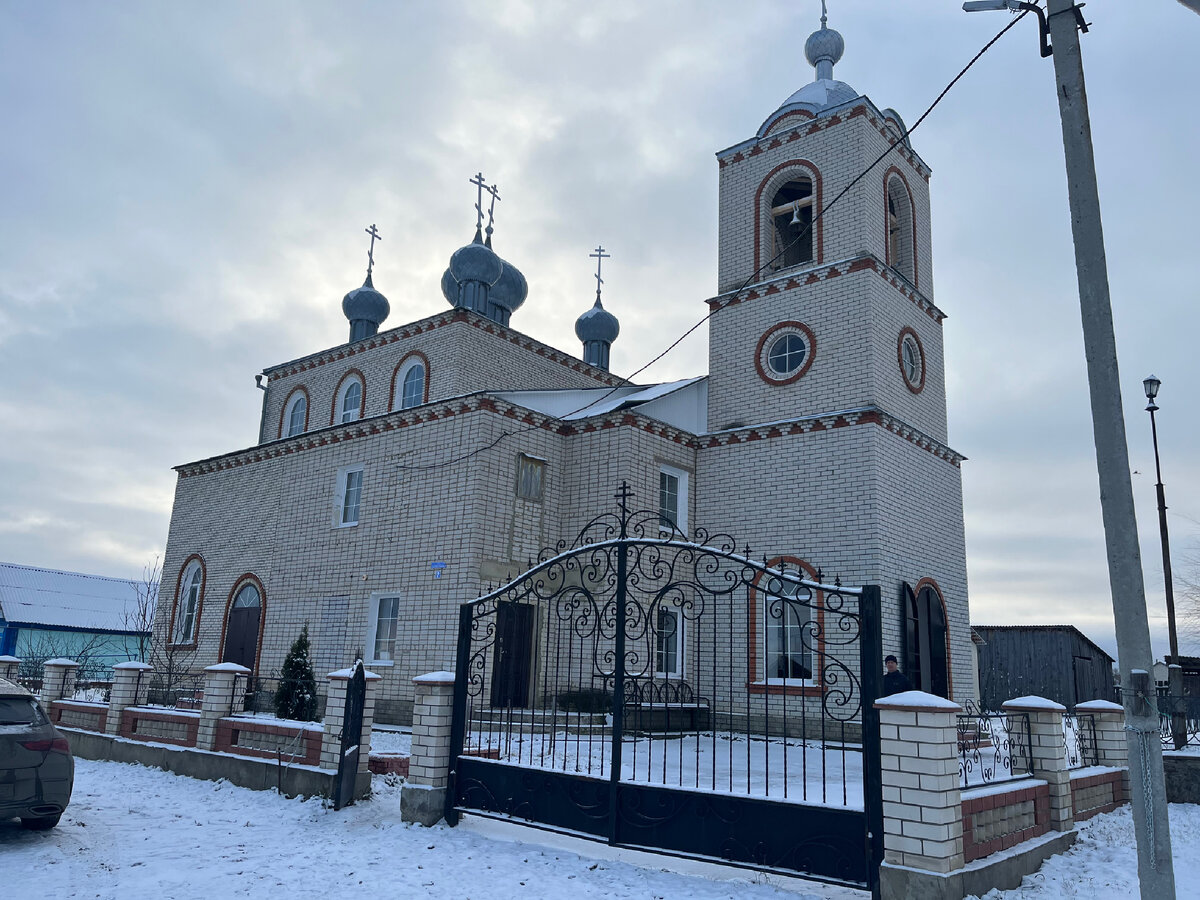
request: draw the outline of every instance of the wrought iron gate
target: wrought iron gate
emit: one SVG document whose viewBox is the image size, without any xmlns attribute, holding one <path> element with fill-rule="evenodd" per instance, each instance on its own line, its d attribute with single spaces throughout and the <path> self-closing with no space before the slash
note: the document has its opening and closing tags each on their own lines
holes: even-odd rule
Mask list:
<svg viewBox="0 0 1200 900">
<path fill-rule="evenodd" d="M 849 589 L 786 562 L 755 561 L 728 536 L 698 532 L 692 541 L 653 511 L 629 512 L 629 488 L 621 486 L 618 511 L 595 518 L 572 543 L 545 550 L 522 576 L 460 608 L 447 821 L 454 825 L 462 812 L 518 819 L 623 845 L 795 872 L 832 881 L 873 886 L 883 847 L 876 699 L 880 655 L 879 588 Z"/>
<path fill-rule="evenodd" d="M 366 752 L 360 745 L 365 702 L 365 674 L 362 661 L 358 660 L 355 665 L 354 672 L 348 683 L 342 728 L 339 763 L 334 786 L 334 809 L 339 810 L 352 802 L 356 785 L 361 753 Z"/>
</svg>

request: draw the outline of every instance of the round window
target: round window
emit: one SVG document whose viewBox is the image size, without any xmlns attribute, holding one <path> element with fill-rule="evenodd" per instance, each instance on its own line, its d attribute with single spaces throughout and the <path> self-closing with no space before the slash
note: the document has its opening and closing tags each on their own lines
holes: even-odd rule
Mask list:
<svg viewBox="0 0 1200 900">
<path fill-rule="evenodd" d="M 925 380 L 925 358 L 921 341 L 914 330 L 906 327 L 901 333 L 898 344 L 898 360 L 901 373 L 908 388 L 914 393 L 918 393 L 923 389 Z"/>
<path fill-rule="evenodd" d="M 804 323 L 790 321 L 780 323 L 763 334 L 758 343 L 755 362 L 758 373 L 763 380 L 776 385 L 792 383 L 804 375 L 811 366 L 814 358 L 816 342 L 812 332 Z"/>
</svg>

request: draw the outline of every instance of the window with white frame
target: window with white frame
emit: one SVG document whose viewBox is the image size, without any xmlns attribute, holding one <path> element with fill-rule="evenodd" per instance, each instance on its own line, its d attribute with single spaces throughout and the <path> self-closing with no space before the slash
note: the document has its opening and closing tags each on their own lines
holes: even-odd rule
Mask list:
<svg viewBox="0 0 1200 900">
<path fill-rule="evenodd" d="M 356 421 L 360 418 L 362 405 L 363 389 L 361 382 L 356 377 L 348 380 L 341 390 L 337 406 L 339 423 L 347 423 Z"/>
<path fill-rule="evenodd" d="M 683 636 L 683 620 L 678 609 L 660 606 L 657 611 L 655 622 L 655 674 L 670 677 L 682 676 Z"/>
<path fill-rule="evenodd" d="M 359 521 L 362 496 L 364 466 L 360 465 L 344 467 L 338 470 L 337 492 L 335 502 L 334 524 L 338 527 L 345 527 L 357 525 Z"/>
<path fill-rule="evenodd" d="M 767 680 L 809 681 L 813 674 L 813 645 L 815 638 L 812 622 L 812 609 L 796 598 L 794 587 L 783 595 L 766 595 L 766 632 L 765 675 Z"/>
<path fill-rule="evenodd" d="M 532 501 L 541 502 L 543 498 L 545 461 L 541 459 L 524 454 L 519 454 L 517 462 L 517 478 L 516 491 L 519 498 Z"/>
<path fill-rule="evenodd" d="M 660 532 L 670 532 L 673 527 L 682 533 L 687 534 L 688 474 L 685 470 L 665 465 L 660 467 L 659 478 L 659 498 Z"/>
<path fill-rule="evenodd" d="M 180 581 L 180 593 L 177 600 L 176 616 L 173 633 L 173 642 L 179 644 L 195 643 L 196 631 L 196 624 L 203 582 L 203 569 L 198 560 L 189 564 Z"/>
<path fill-rule="evenodd" d="M 285 413 L 283 437 L 290 437 L 301 434 L 305 431 L 307 420 L 307 397 L 302 393 L 297 392 L 289 402 Z"/>
<path fill-rule="evenodd" d="M 382 663 L 391 664 L 396 659 L 400 605 L 400 596 L 388 593 L 372 594 L 369 611 L 368 646 L 372 663 Z"/>
<path fill-rule="evenodd" d="M 423 357 L 415 352 L 402 362 L 395 372 L 392 388 L 392 410 L 407 409 L 422 405 L 425 401 L 428 372 Z"/>
</svg>

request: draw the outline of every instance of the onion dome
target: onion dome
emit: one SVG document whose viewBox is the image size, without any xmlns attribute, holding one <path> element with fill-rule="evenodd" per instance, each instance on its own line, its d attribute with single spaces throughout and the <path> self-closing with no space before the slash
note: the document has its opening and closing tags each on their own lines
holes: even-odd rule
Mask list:
<svg viewBox="0 0 1200 900">
<path fill-rule="evenodd" d="M 503 263 L 498 256 L 477 237 L 475 241 L 455 251 L 450 260 L 449 270 L 458 284 L 472 282 L 484 284 L 490 287 L 498 281 L 502 273 Z"/>
<path fill-rule="evenodd" d="M 385 296 L 374 288 L 369 270 L 363 285 L 347 293 L 343 298 L 342 305 L 343 313 L 351 323 L 350 342 L 372 336 L 377 333 L 379 326 L 389 315 L 390 305 Z"/>
<path fill-rule="evenodd" d="M 832 79 L 833 66 L 840 60 L 844 53 L 845 46 L 843 37 L 835 30 L 826 28 L 826 17 L 822 16 L 822 27 L 810 35 L 805 44 L 805 57 L 816 70 L 816 79 Z"/>
<path fill-rule="evenodd" d="M 502 260 L 503 270 L 498 280 L 489 292 L 489 302 L 505 309 L 510 313 L 520 307 L 525 301 L 528 295 L 528 284 L 522 273 L 513 264 Z"/>
<path fill-rule="evenodd" d="M 469 309 L 507 326 L 511 313 L 525 303 L 528 293 L 527 280 L 516 267 L 498 257 L 484 241 L 478 229 L 475 239 L 452 255 L 449 266 L 442 276 L 441 287 L 444 296 L 453 306 Z"/>
<path fill-rule="evenodd" d="M 856 99 L 860 96 L 859 92 L 844 82 L 833 79 L 833 67 L 842 57 L 846 46 L 840 33 L 826 26 L 826 16 L 822 15 L 820 28 L 809 36 L 805 44 L 805 57 L 815 69 L 815 79 L 788 97 L 760 128 L 758 133 L 760 137 L 766 135 L 777 120 L 784 115 L 795 110 L 802 110 L 818 115 L 825 111 Z"/>
<path fill-rule="evenodd" d="M 586 311 L 575 321 L 575 333 L 582 342 L 601 341 L 610 343 L 615 340 L 619 333 L 619 321 L 615 316 L 603 308 L 600 297 L 597 296 L 593 307 Z"/>
</svg>

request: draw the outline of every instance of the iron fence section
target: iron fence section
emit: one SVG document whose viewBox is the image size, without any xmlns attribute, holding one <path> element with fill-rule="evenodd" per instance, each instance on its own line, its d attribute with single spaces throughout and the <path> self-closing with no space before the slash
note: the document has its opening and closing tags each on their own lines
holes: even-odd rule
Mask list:
<svg viewBox="0 0 1200 900">
<path fill-rule="evenodd" d="M 1171 695 L 1166 690 L 1159 690 L 1157 699 L 1160 729 L 1160 737 L 1163 749 L 1168 750 L 1183 749 L 1190 746 L 1200 746 L 1200 697 Z M 1179 734 L 1180 741 L 1177 741 L 1173 721 L 1175 717 L 1181 718 Z"/>
<path fill-rule="evenodd" d="M 1073 769 L 1099 765 L 1099 759 L 1095 727 L 1095 716 L 1090 714 L 1082 714 L 1076 715 L 1069 712 L 1063 712 L 1062 724 L 1064 752 L 1068 769 Z"/>
<path fill-rule="evenodd" d="M 240 713 L 265 714 L 277 714 L 277 696 L 281 690 L 289 689 L 292 694 L 313 692 L 311 700 L 311 718 L 300 717 L 300 721 L 319 721 L 324 717 L 325 697 L 316 690 L 316 684 L 305 679 L 287 679 L 277 676 L 237 675 L 235 681 L 236 686 L 232 700 L 229 715 L 236 715 Z M 244 688 L 238 703 L 239 688 Z"/>
<path fill-rule="evenodd" d="M 959 757 L 960 786 L 968 788 L 1026 777 L 1032 773 L 1032 748 L 1029 715 L 1024 713 L 1006 714 L 983 712 L 969 700 L 964 705 L 966 712 L 957 716 L 957 741 Z"/>
<path fill-rule="evenodd" d="M 180 710 L 197 711 L 201 709 L 204 692 L 205 678 L 203 673 L 162 673 L 139 671 L 137 684 L 139 692 L 144 683 L 146 687 L 146 704 L 150 706 L 160 706 Z"/>
</svg>

